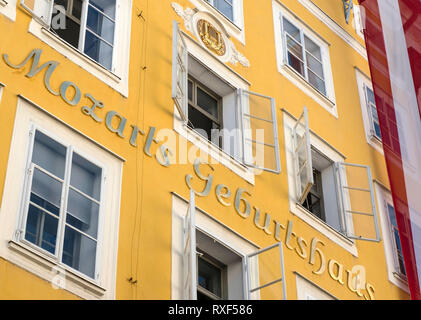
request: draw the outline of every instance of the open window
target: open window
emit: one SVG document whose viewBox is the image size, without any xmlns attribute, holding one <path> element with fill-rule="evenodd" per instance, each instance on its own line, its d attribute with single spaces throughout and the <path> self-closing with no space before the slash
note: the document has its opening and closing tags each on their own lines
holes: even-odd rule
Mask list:
<svg viewBox="0 0 421 320">
<path fill-rule="evenodd" d="M 185 125 L 200 135 L 206 140 L 232 157 L 249 167 L 276 173 L 280 173 L 279 145 L 278 141 L 275 102 L 273 98 L 246 90 L 238 85 L 238 81 L 232 81 L 225 76 L 220 75 L 217 71 L 203 63 L 205 60 L 189 52 L 184 39 L 175 20 L 173 26 L 173 62 L 172 95 L 179 115 Z M 227 72 L 224 66 L 223 72 Z"/>
<path fill-rule="evenodd" d="M 117 10 L 118 0 L 21 0 L 21 6 L 29 12 L 36 20 L 40 22 L 48 29 L 67 43 L 73 47 L 109 70 L 115 72 L 116 70 L 114 63 L 115 39 L 117 16 Z"/>
<path fill-rule="evenodd" d="M 250 252 L 244 255 L 231 247 L 230 243 L 223 242 L 220 238 L 210 234 L 196 226 L 195 193 L 191 190 L 187 213 L 183 219 L 183 257 L 182 261 L 183 283 L 182 297 L 186 300 L 232 300 L 255 299 L 262 297 L 268 297 L 274 299 L 286 299 L 286 293 L 285 276 L 282 243 L 277 243 L 267 248 Z"/>
<path fill-rule="evenodd" d="M 292 128 L 294 173 L 296 186 L 296 202 L 309 212 L 336 230 L 351 238 L 359 240 L 380 241 L 374 193 L 370 168 L 367 166 L 334 161 L 312 145 L 306 107 L 303 113 Z"/>
<path fill-rule="evenodd" d="M 193 190 L 191 190 L 188 211 L 184 219 L 183 254 L 183 297 L 187 300 L 224 300 L 228 299 L 240 300 L 245 298 L 244 291 L 243 257 L 229 247 L 205 232 L 196 228 L 195 217 L 195 195 Z"/>
</svg>

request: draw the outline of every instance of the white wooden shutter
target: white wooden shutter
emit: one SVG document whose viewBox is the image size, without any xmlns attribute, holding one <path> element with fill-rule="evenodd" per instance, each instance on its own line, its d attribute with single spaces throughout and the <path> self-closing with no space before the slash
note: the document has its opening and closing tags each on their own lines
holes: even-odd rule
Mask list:
<svg viewBox="0 0 421 320">
<path fill-rule="evenodd" d="M 280 292 L 283 300 L 287 300 L 286 291 L 284 261 L 282 241 L 246 256 L 245 261 L 245 270 L 247 282 L 247 299 L 249 300 L 253 298 L 256 299 L 257 297 L 255 293 L 281 282 L 282 282 Z M 280 268 L 274 272 L 273 266 L 275 266 L 279 263 Z M 272 255 L 264 257 L 261 256 L 268 253 L 272 251 Z M 265 279 L 267 282 L 260 284 L 260 279 Z M 275 278 L 274 280 L 270 280 L 271 276 Z M 277 275 L 281 275 L 278 279 Z"/>
<path fill-rule="evenodd" d="M 184 221 L 183 242 L 183 298 L 186 300 L 197 300 L 197 269 L 196 246 L 196 236 L 195 213 L 195 195 L 193 189 L 191 189 L 190 194 L 190 200 L 187 214 Z"/>
<path fill-rule="evenodd" d="M 304 110 L 300 117 L 297 121 L 292 130 L 293 146 L 294 170 L 296 185 L 297 198 L 300 204 L 304 202 L 314 183 L 311 152 L 310 133 L 308 119 L 308 112 L 305 106 Z"/>
<path fill-rule="evenodd" d="M 173 24 L 173 40 L 172 73 L 172 97 L 183 121 L 187 124 L 188 116 L 188 53 L 187 48 L 182 35 L 180 32 L 177 22 L 174 19 Z"/>
<path fill-rule="evenodd" d="M 361 9 L 359 5 L 353 5 L 354 21 L 356 31 L 360 33 L 363 33 L 364 29 L 363 20 Z"/>
<path fill-rule="evenodd" d="M 376 241 L 380 241 L 380 237 L 375 200 L 370 167 L 364 165 L 345 163 L 335 163 L 336 176 L 338 183 L 338 198 L 340 202 L 340 208 L 343 230 L 348 237 L 359 240 Z"/>
<path fill-rule="evenodd" d="M 281 32 L 282 50 L 282 65 L 286 65 L 288 63 L 287 44 L 286 37 L 284 29 L 283 21 L 283 17 L 282 13 L 279 14 L 280 28 Z"/>
<path fill-rule="evenodd" d="M 51 20 L 52 13 L 53 7 L 53 0 L 20 0 L 20 3 L 22 7 L 30 13 L 33 17 L 46 26 L 49 27 Z"/>
<path fill-rule="evenodd" d="M 280 159 L 276 115 L 275 102 L 273 98 L 241 89 L 237 89 L 237 94 L 239 103 L 242 128 L 243 152 L 243 161 L 245 165 L 258 169 L 276 173 L 280 173 Z"/>
<path fill-rule="evenodd" d="M 366 104 L 367 111 L 369 119 L 370 137 L 372 137 L 376 136 L 374 125 L 374 118 L 372 110 L 372 106 L 369 99 L 368 94 L 368 89 L 369 89 L 366 84 L 363 84 L 363 87 Z"/>
</svg>

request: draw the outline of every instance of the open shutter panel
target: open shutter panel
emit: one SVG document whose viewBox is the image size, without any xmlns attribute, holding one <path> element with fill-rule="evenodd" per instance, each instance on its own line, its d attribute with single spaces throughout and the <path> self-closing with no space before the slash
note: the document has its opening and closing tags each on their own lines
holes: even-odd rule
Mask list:
<svg viewBox="0 0 421 320">
<path fill-rule="evenodd" d="M 49 28 L 51 19 L 53 7 L 53 0 L 20 0 L 20 3 L 22 7 L 26 10 L 36 19 L 42 23 Z"/>
<path fill-rule="evenodd" d="M 283 19 L 282 13 L 279 14 L 280 28 L 281 32 L 282 48 L 282 64 L 284 65 L 288 63 L 287 54 L 287 44 L 285 32 L 284 30 Z"/>
<path fill-rule="evenodd" d="M 369 118 L 370 133 L 370 137 L 376 136 L 375 135 L 375 130 L 373 120 L 373 114 L 372 109 L 368 95 L 368 87 L 364 84 L 363 86 L 365 99 L 366 103 L 367 110 Z"/>
<path fill-rule="evenodd" d="M 190 201 L 187 213 L 184 221 L 183 244 L 183 295 L 185 300 L 197 300 L 197 271 L 196 248 L 196 236 L 195 213 L 195 195 L 193 190 L 191 188 L 190 195 Z"/>
<path fill-rule="evenodd" d="M 293 153 L 295 172 L 294 172 L 296 181 L 297 195 L 299 203 L 303 204 L 314 183 L 311 152 L 310 133 L 308 119 L 308 112 L 305 106 L 304 110 L 300 117 L 297 121 L 292 130 L 293 142 Z"/>
<path fill-rule="evenodd" d="M 187 124 L 188 116 L 188 91 L 188 69 L 187 71 L 188 63 L 188 54 L 185 42 L 181 34 L 176 21 L 173 21 L 173 41 L 172 74 L 172 97 L 176 105 L 180 115 L 183 121 Z"/>
<path fill-rule="evenodd" d="M 348 163 L 335 163 L 336 177 L 337 175 L 341 216 L 344 231 L 348 237 L 359 240 L 376 241 L 380 241 L 380 236 L 372 180 L 371 171 L 368 166 Z"/>
<path fill-rule="evenodd" d="M 360 7 L 359 5 L 353 5 L 353 9 L 354 17 L 355 28 L 357 32 L 363 32 L 363 28 L 361 12 Z"/>
<path fill-rule="evenodd" d="M 270 290 L 271 297 L 277 296 L 281 299 L 286 300 L 286 286 L 285 279 L 284 260 L 282 242 L 280 242 L 246 256 L 246 264 L 245 262 L 247 285 L 247 299 L 250 300 L 259 298 L 259 296 L 264 298 L 264 290 Z M 256 294 L 260 292 L 260 296 Z"/>
<path fill-rule="evenodd" d="M 275 102 L 273 98 L 244 90 L 238 88 L 237 92 L 239 103 L 242 127 L 243 149 L 243 161 L 245 165 L 258 169 L 276 173 L 280 173 L 280 162 L 278 138 L 276 117 Z"/>
</svg>

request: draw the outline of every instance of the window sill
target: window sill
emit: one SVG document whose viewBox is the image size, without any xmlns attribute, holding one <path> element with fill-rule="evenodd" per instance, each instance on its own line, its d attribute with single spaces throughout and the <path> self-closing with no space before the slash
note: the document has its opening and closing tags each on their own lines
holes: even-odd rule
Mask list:
<svg viewBox="0 0 421 320">
<path fill-rule="evenodd" d="M 300 89 L 330 113 L 337 118 L 338 118 L 336 103 L 321 93 L 311 85 L 296 71 L 291 67 L 287 64 L 282 64 L 279 68 L 279 72 L 285 77 L 296 85 Z"/>
<path fill-rule="evenodd" d="M 343 234 L 339 232 L 317 217 L 310 212 L 298 203 L 294 203 L 292 207 L 291 213 L 295 215 L 302 220 L 318 231 L 337 244 L 342 247 L 356 257 L 358 257 L 358 254 L 355 242 L 350 239 Z"/>
<path fill-rule="evenodd" d="M 77 274 L 69 268 L 63 265 L 59 264 L 51 258 L 23 243 L 10 240 L 8 243 L 8 248 L 15 253 L 19 255 L 18 259 L 19 261 L 18 265 L 40 277 L 50 282 L 53 281 L 57 273 L 52 272 L 53 268 L 56 267 L 60 270 L 64 270 L 64 283 L 65 287 L 64 289 L 85 299 L 90 299 L 94 298 L 99 299 L 106 293 L 106 289 L 100 286 L 92 280 L 88 279 Z M 23 257 L 25 261 L 21 261 Z"/>
<path fill-rule="evenodd" d="M 384 155 L 383 146 L 382 141 L 375 136 L 373 135 L 368 135 L 367 137 L 367 141 L 369 145 L 376 149 L 377 151 L 383 155 Z"/>
<path fill-rule="evenodd" d="M 49 38 L 53 40 L 60 45 L 65 48 L 72 51 L 76 54 L 87 63 L 117 83 L 121 82 L 121 78 L 114 73 L 103 66 L 82 52 L 72 46 L 51 31 L 44 27 L 41 28 L 42 33 L 49 37 Z"/>
<path fill-rule="evenodd" d="M 178 111 L 175 105 L 174 108 L 174 130 L 201 150 L 209 155 L 213 159 L 218 163 L 223 165 L 236 174 L 254 186 L 255 180 L 254 169 L 246 167 L 246 166 L 218 147 L 203 137 L 192 129 L 183 124 L 180 119 Z"/>
<path fill-rule="evenodd" d="M 80 67 L 121 94 L 127 98 L 128 96 L 128 74 L 121 74 L 109 70 L 88 56 L 72 46 L 48 29 L 35 19 L 32 19 L 30 23 L 28 32 L 30 33 L 42 41 Z"/>
</svg>

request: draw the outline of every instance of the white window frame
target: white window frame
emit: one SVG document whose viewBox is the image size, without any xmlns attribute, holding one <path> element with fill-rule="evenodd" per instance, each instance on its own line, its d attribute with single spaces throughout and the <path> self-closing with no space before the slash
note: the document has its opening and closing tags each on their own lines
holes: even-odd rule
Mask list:
<svg viewBox="0 0 421 320">
<path fill-rule="evenodd" d="M 116 278 L 120 200 L 122 178 L 123 160 L 81 134 L 58 119 L 53 117 L 43 109 L 23 98 L 19 97 L 6 175 L 5 185 L 0 215 L 0 256 L 6 260 L 53 284 L 57 281 L 56 274 L 51 270 L 60 270 L 65 285 L 64 289 L 84 299 L 115 299 L 116 291 Z M 100 217 L 98 233 L 97 258 L 96 265 L 98 273 L 98 279 L 93 279 L 59 261 L 51 254 L 27 241 L 21 241 L 20 235 L 22 223 L 21 219 L 27 215 L 25 204 L 22 199 L 25 195 L 26 169 L 28 160 L 32 154 L 30 132 L 35 127 L 53 139 L 65 145 L 75 146 L 78 154 L 103 168 L 106 173 L 106 179 L 101 197 L 104 205 L 100 209 Z"/>
<path fill-rule="evenodd" d="M 198 10 L 203 12 L 207 12 L 218 18 L 218 21 L 223 25 L 225 29 L 230 35 L 234 37 L 244 45 L 245 45 L 244 15 L 243 12 L 243 0 L 233 0 L 233 7 L 234 11 L 233 13 L 234 21 L 232 21 L 223 14 L 216 8 L 211 4 L 205 0 L 189 0 Z"/>
<path fill-rule="evenodd" d="M 356 243 L 354 240 L 350 239 L 323 221 L 316 217 L 307 210 L 297 203 L 295 169 L 293 152 L 294 148 L 293 145 L 292 128 L 295 126 L 297 119 L 290 114 L 285 110 L 283 110 L 286 159 L 289 201 L 289 211 L 295 215 L 334 242 L 349 252 L 356 257 L 358 257 L 358 253 Z M 330 145 L 323 139 L 310 130 L 310 143 L 314 147 L 331 161 L 340 163 L 345 161 L 345 156 L 343 155 Z"/>
<path fill-rule="evenodd" d="M 295 272 L 296 282 L 297 300 L 339 300 L 327 291 L 323 289 L 318 285 L 311 281 L 307 279 L 298 272 Z"/>
<path fill-rule="evenodd" d="M 409 294 L 409 288 L 407 280 L 405 276 L 401 275 L 399 268 L 397 259 L 397 255 L 394 238 L 391 233 L 391 228 L 387 204 L 389 204 L 394 207 L 392 198 L 391 193 L 388 189 L 378 182 L 376 180 L 375 185 L 374 183 L 377 196 L 377 205 L 379 209 L 380 223 L 381 228 L 382 232 L 385 255 L 387 268 L 387 272 L 389 281 L 401 289 L 405 291 Z"/>
<path fill-rule="evenodd" d="M 359 98 L 364 126 L 366 139 L 368 144 L 374 148 L 383 155 L 384 154 L 383 149 L 382 141 L 372 132 L 373 129 L 372 118 L 367 101 L 365 88 L 367 87 L 371 90 L 373 90 L 372 82 L 371 82 L 370 78 L 357 68 L 355 68 Z"/>
<path fill-rule="evenodd" d="M 336 101 L 329 50 L 331 45 L 327 42 L 309 27 L 304 21 L 299 20 L 298 16 L 277 1 L 273 0 L 273 16 L 275 41 L 277 64 L 277 68 L 280 73 L 302 91 L 330 113 L 338 119 L 338 115 Z M 322 55 L 322 60 L 325 84 L 326 88 L 326 96 L 313 87 L 304 77 L 286 63 L 286 47 L 284 39 L 282 18 L 284 17 L 296 27 L 302 31 L 307 37 L 320 47 Z"/>
<path fill-rule="evenodd" d="M 38 38 L 82 68 L 127 98 L 129 93 L 129 71 L 130 51 L 131 29 L 132 7 L 133 0 L 116 0 L 116 8 L 113 53 L 113 61 L 111 71 L 78 49 L 68 43 L 53 32 L 49 30 L 49 26 L 42 22 L 38 18 L 33 18 L 30 23 L 28 32 Z M 19 5 L 20 9 L 30 14 L 32 14 L 21 5 Z M 44 0 L 34 0 L 37 1 L 46 1 Z"/>
<path fill-rule="evenodd" d="M 183 197 L 172 192 L 172 234 L 171 265 L 171 299 L 175 300 L 186 299 L 183 288 L 183 281 L 185 280 L 183 274 L 183 234 L 185 219 L 189 206 L 189 200 L 183 198 Z M 195 217 L 195 222 L 196 228 L 225 246 L 238 255 L 243 259 L 243 265 L 247 256 L 256 252 L 259 247 L 255 244 L 246 239 L 225 225 L 218 221 L 210 215 L 196 206 Z M 243 269 L 243 289 L 244 299 L 247 295 L 247 284 L 245 270 Z M 251 299 L 259 299 L 260 295 L 258 291 L 251 293 Z M 257 279 L 253 277 L 253 284 Z"/>
<path fill-rule="evenodd" d="M 255 169 L 259 171 L 267 171 L 275 173 L 280 173 L 280 163 L 279 146 L 277 128 L 276 107 L 274 98 L 270 97 L 244 89 L 242 84 L 238 85 L 242 80 L 235 79 L 231 82 L 233 78 L 231 73 L 226 77 L 217 72 L 221 68 L 219 64 L 215 65 L 217 69 L 211 68 L 208 61 L 212 58 L 210 54 L 201 52 L 196 56 L 193 47 L 198 45 L 188 37 L 183 35 L 179 29 L 178 24 L 174 19 L 173 24 L 173 48 L 172 71 L 172 95 L 177 111 L 174 116 L 180 119 L 187 128 L 188 118 L 188 101 L 189 55 L 200 64 L 217 78 L 215 81 L 222 79 L 232 90 L 231 105 L 233 108 L 229 114 L 234 117 L 235 126 L 234 131 L 237 147 L 242 141 L 242 148 L 235 148 L 235 154 L 228 154 L 227 146 L 213 146 L 212 142 L 208 140 L 209 147 L 218 149 L 222 151 L 221 155 L 227 153 L 227 156 L 237 159 L 241 159 L 243 166 Z M 250 96 L 261 101 L 265 100 L 269 105 L 270 119 L 267 115 L 264 120 L 260 114 L 256 115 L 254 110 L 250 106 Z M 272 125 L 272 132 L 273 142 L 268 142 L 262 135 L 258 136 L 258 130 L 263 128 L 255 123 L 263 123 L 267 124 L 269 121 Z M 273 168 L 265 165 L 265 158 L 264 148 L 273 148 L 274 165 Z M 252 150 L 256 145 L 256 156 L 253 160 Z M 266 108 L 263 104 L 259 104 L 260 109 Z M 225 116 L 225 111 L 226 107 L 222 107 L 222 112 Z M 256 129 L 254 139 L 251 132 Z M 231 70 L 221 63 L 225 67 L 224 71 Z M 186 130 L 196 131 L 188 128 Z M 222 131 L 222 135 L 227 132 Z M 206 82 L 202 85 L 208 85 Z M 231 96 L 228 93 L 226 97 Z M 193 43 L 192 47 L 189 43 Z M 263 149 L 263 152 L 258 153 Z M 253 123 L 255 127 L 251 125 Z"/>
<path fill-rule="evenodd" d="M 246 166 L 241 162 L 213 144 L 194 130 L 185 125 L 185 121 L 180 114 L 180 109 L 186 110 L 187 102 L 185 98 L 181 108 L 174 104 L 174 130 L 201 150 L 209 154 L 211 158 L 215 159 L 232 171 L 253 185 L 255 182 L 255 174 L 254 169 Z M 193 57 L 199 62 L 211 70 L 219 77 L 227 82 L 234 88 L 242 89 L 248 91 L 250 83 L 235 72 L 208 52 L 194 40 L 183 32 L 181 32 L 189 55 Z M 237 119 L 237 123 L 240 124 L 241 119 Z M 239 137 L 239 140 L 242 144 L 242 137 Z"/>
<path fill-rule="evenodd" d="M 364 27 L 364 23 L 366 23 L 362 20 L 366 17 L 363 17 L 363 15 L 362 10 L 366 10 L 362 6 L 355 4 L 353 4 L 353 26 L 358 36 L 363 40 L 365 40 L 364 33 L 363 33 L 365 25 Z"/>
</svg>

